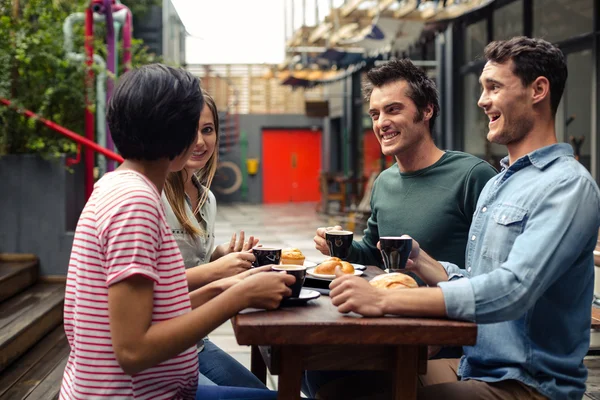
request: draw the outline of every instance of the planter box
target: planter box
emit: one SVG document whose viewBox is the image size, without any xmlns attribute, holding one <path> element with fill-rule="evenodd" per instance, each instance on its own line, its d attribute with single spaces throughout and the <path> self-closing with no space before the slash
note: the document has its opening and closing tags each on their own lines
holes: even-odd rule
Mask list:
<svg viewBox="0 0 600 400">
<path fill-rule="evenodd" d="M 68 268 L 68 262 L 73 241 L 74 225 L 83 207 L 84 195 L 83 181 L 81 171 L 83 164 L 75 166 L 75 174 L 66 170 L 64 157 L 48 160 L 35 155 L 8 155 L 0 157 L 0 252 L 11 253 L 32 253 L 38 256 L 40 261 L 40 276 L 65 276 Z"/>
</svg>

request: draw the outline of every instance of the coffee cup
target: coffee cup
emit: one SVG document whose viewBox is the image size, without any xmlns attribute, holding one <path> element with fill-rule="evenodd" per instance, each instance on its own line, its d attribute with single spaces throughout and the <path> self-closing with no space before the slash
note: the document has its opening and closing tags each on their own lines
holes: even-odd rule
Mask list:
<svg viewBox="0 0 600 400">
<path fill-rule="evenodd" d="M 255 261 L 252 263 L 253 267 L 257 267 L 261 266 L 274 264 L 276 265 L 280 263 L 281 257 L 281 248 L 267 247 L 256 247 L 252 249 L 253 254 L 255 257 Z"/>
<path fill-rule="evenodd" d="M 353 232 L 349 231 L 339 230 L 330 230 L 325 233 L 327 246 L 328 246 L 331 257 L 337 257 L 345 261 L 349 255 L 350 251 L 352 247 L 353 237 Z"/>
<path fill-rule="evenodd" d="M 379 241 L 380 245 L 380 250 L 382 255 L 384 267 L 390 272 L 403 270 L 405 267 L 412 249 L 412 238 L 404 237 L 391 237 L 380 237 Z"/>
<path fill-rule="evenodd" d="M 280 265 L 272 266 L 272 270 L 280 272 L 283 271 L 291 275 L 295 276 L 296 280 L 290 287 L 292 291 L 290 298 L 298 298 L 305 280 L 306 274 L 306 267 L 304 266 L 288 264 L 284 264 Z"/>
</svg>

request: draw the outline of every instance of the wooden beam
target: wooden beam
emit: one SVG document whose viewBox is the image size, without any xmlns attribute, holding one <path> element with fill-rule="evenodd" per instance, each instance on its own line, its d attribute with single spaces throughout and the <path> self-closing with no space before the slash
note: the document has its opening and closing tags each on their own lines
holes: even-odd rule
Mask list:
<svg viewBox="0 0 600 400">
<path fill-rule="evenodd" d="M 310 34 L 308 39 L 308 43 L 310 44 L 314 44 L 331 30 L 333 26 L 333 24 L 329 22 L 323 22 L 317 26 Z"/>
<path fill-rule="evenodd" d="M 417 0 L 407 0 L 407 3 L 402 7 L 394 12 L 394 17 L 397 18 L 402 18 L 406 16 L 417 9 Z"/>
<path fill-rule="evenodd" d="M 396 0 L 380 0 L 377 6 L 373 8 L 368 11 L 368 15 L 371 17 L 375 17 L 379 11 L 380 14 L 381 13 L 387 10 L 390 6 L 396 2 L 398 1 Z"/>
<path fill-rule="evenodd" d="M 346 17 L 353 13 L 364 0 L 350 0 L 340 7 L 340 12 L 342 17 Z"/>
</svg>

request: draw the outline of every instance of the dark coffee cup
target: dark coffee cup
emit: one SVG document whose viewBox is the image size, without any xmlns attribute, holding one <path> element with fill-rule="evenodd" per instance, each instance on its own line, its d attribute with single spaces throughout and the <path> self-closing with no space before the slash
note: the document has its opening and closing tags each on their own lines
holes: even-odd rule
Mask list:
<svg viewBox="0 0 600 400">
<path fill-rule="evenodd" d="M 349 255 L 352 246 L 353 238 L 353 232 L 349 231 L 344 231 L 333 230 L 325 232 L 326 242 L 329 249 L 330 255 L 333 257 L 337 257 L 345 261 Z"/>
<path fill-rule="evenodd" d="M 405 267 L 412 249 L 412 239 L 404 237 L 380 237 L 379 242 L 384 265 L 390 272 L 394 271 L 403 270 Z"/>
<path fill-rule="evenodd" d="M 301 290 L 305 280 L 306 274 L 306 268 L 305 266 L 286 264 L 274 266 L 272 268 L 273 271 L 284 271 L 288 274 L 295 276 L 296 280 L 290 287 L 292 291 L 290 298 L 295 298 L 299 297 Z"/>
<path fill-rule="evenodd" d="M 281 248 L 263 247 L 254 247 L 252 251 L 256 259 L 252 264 L 254 268 L 255 267 L 274 264 L 279 264 L 281 259 Z"/>
</svg>

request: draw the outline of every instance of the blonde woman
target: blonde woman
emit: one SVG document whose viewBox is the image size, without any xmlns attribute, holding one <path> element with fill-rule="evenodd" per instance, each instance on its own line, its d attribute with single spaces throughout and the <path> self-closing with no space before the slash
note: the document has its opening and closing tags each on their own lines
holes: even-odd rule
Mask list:
<svg viewBox="0 0 600 400">
<path fill-rule="evenodd" d="M 214 226 L 216 214 L 216 200 L 209 188 L 216 170 L 218 158 L 219 131 L 218 112 L 215 102 L 209 94 L 203 91 L 205 103 L 200 117 L 198 137 L 193 153 L 183 170 L 168 174 L 162 199 L 168 222 L 183 257 L 190 290 L 194 290 L 218 279 L 230 277 L 249 270 L 254 257 L 250 250 L 259 241 L 251 236 L 245 243 L 243 230 L 237 240 L 235 232 L 229 243 L 214 247 Z M 263 384 L 243 366 L 213 343 L 206 338 L 199 345 L 198 355 L 201 377 L 209 379 L 204 384 L 213 383 L 220 386 L 235 386 L 257 388 L 266 388 Z"/>
</svg>

